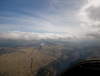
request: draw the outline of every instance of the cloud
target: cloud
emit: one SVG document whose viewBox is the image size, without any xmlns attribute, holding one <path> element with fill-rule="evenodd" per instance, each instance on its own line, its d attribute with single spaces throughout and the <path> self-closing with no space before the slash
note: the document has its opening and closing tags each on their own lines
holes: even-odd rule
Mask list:
<svg viewBox="0 0 100 76">
<path fill-rule="evenodd" d="M 61 34 L 49 33 L 41 33 L 27 32 L 14 31 L 10 32 L 12 31 L 8 32 L 0 32 L 0 39 L 5 39 L 18 40 L 35 40 L 48 39 L 66 39 L 64 40 L 69 39 L 75 38 L 75 36 L 70 36 L 65 34 Z"/>
<path fill-rule="evenodd" d="M 28 32 L 27 32 L 13 31 L 8 31 L 10 32 L 0 32 L 0 40 L 4 41 L 7 40 L 19 40 L 17 41 L 22 40 L 28 41 L 35 40 L 50 40 L 48 39 L 53 40 L 65 41 L 76 42 L 82 42 L 80 41 L 91 42 L 97 40 L 94 36 L 95 35 L 90 34 L 82 36 L 76 35 L 68 35 L 64 34 L 60 33 L 62 34 L 58 33 L 59 34 L 55 33 L 42 33 Z"/>
<path fill-rule="evenodd" d="M 88 4 L 86 4 L 80 9 L 79 13 L 81 21 L 84 21 L 82 22 L 89 24 L 85 26 L 90 26 L 90 27 L 99 25 L 100 23 L 100 1 L 98 0 L 88 0 L 87 3 Z"/>
<path fill-rule="evenodd" d="M 98 32 L 89 34 L 86 35 L 90 36 L 100 39 L 100 33 L 96 33 Z"/>
<path fill-rule="evenodd" d="M 80 18 L 80 22 L 82 22 L 81 25 L 84 29 L 84 30 L 88 32 L 84 33 L 88 36 L 91 36 L 97 38 L 95 39 L 100 39 L 99 36 L 100 38 L 100 1 L 98 0 L 87 0 L 87 3 L 83 5 L 81 9 L 80 9 L 78 14 L 80 15 L 78 17 Z"/>
<path fill-rule="evenodd" d="M 100 21 L 100 6 L 96 7 L 91 6 L 91 7 L 87 9 L 87 11 L 89 19 L 93 20 L 94 21 Z"/>
</svg>

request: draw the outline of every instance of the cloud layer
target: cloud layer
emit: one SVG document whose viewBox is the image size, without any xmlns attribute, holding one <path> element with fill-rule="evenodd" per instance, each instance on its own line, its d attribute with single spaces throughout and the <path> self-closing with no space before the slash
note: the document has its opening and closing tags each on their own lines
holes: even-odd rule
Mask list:
<svg viewBox="0 0 100 76">
<path fill-rule="evenodd" d="M 74 38 L 72 36 L 68 36 L 64 34 L 63 35 L 61 34 L 47 33 L 38 33 L 24 32 L 17 31 L 13 31 L 11 32 L 0 32 L 0 38 L 3 39 L 7 39 L 20 40 L 18 39 L 22 40 L 20 39 L 27 40 L 33 40 L 36 39 L 34 40 L 47 39 L 69 39 Z"/>
<path fill-rule="evenodd" d="M 74 42 L 72 41 L 76 42 L 85 41 L 90 41 L 88 42 L 96 40 L 98 40 L 94 37 L 98 37 L 97 36 L 93 37 L 95 36 L 93 34 L 89 34 L 84 36 L 72 35 L 74 36 L 70 35 L 62 34 L 58 33 L 60 34 L 54 33 L 41 33 L 27 32 L 13 31 L 9 31 L 11 32 L 0 32 L 0 40 L 4 40 L 2 41 L 9 40 L 27 40 L 25 41 L 29 40 L 27 41 L 36 40 L 49 40 L 47 39 L 54 40 L 66 41 L 70 41 Z"/>
</svg>

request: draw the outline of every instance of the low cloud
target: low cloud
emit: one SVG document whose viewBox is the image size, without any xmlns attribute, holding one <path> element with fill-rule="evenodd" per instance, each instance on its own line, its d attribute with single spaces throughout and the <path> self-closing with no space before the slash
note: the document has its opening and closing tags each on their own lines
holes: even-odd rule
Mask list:
<svg viewBox="0 0 100 76">
<path fill-rule="evenodd" d="M 10 32 L 12 31 L 8 32 L 0 32 L 0 39 L 5 39 L 18 40 L 32 40 L 36 39 L 34 40 L 48 39 L 66 39 L 64 40 L 68 39 L 72 39 L 76 37 L 75 36 L 65 35 L 67 34 L 62 34 L 48 33 L 40 33 L 26 32 L 14 31 Z"/>
<path fill-rule="evenodd" d="M 62 34 L 58 33 L 59 34 L 55 33 L 41 33 L 27 32 L 13 31 L 9 31 L 11 32 L 0 32 L 0 40 L 5 40 L 3 41 L 8 40 L 24 40 L 28 41 L 35 40 L 50 40 L 48 39 L 52 40 L 65 41 L 77 42 L 86 41 L 84 42 L 89 42 L 97 40 L 94 36 L 95 35 L 90 34 L 86 35 L 81 36 L 83 35 L 79 36 L 80 35 L 70 35 L 64 34 L 60 33 Z"/>
<path fill-rule="evenodd" d="M 86 35 L 89 36 L 90 36 L 95 38 L 99 40 L 100 40 L 100 32 L 99 34 L 100 31 L 96 32 L 93 32 Z"/>
</svg>

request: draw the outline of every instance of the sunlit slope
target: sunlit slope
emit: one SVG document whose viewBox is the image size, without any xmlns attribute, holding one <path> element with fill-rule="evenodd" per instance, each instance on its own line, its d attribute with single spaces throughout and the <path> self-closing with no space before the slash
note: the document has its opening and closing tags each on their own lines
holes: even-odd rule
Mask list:
<svg viewBox="0 0 100 76">
<path fill-rule="evenodd" d="M 64 45 L 62 44 L 58 44 L 54 45 L 46 44 L 42 46 L 40 44 L 36 46 L 27 47 L 23 47 L 9 48 L 4 48 L 2 49 L 1 47 L 0 52 L 2 51 L 1 55 L 0 56 L 0 74 L 5 76 L 9 75 L 7 76 L 11 75 L 9 76 L 26 76 L 30 75 L 29 76 L 33 75 L 35 76 L 35 74 L 37 71 L 39 69 L 53 61 L 58 60 L 56 59 L 60 58 L 62 53 L 61 52 L 63 48 L 66 48 L 62 46 Z"/>
</svg>

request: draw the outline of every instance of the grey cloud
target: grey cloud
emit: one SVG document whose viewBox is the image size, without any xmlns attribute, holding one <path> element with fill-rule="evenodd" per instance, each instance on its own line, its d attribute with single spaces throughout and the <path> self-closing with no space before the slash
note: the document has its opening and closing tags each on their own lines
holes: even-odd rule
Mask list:
<svg viewBox="0 0 100 76">
<path fill-rule="evenodd" d="M 92 33 L 87 34 L 87 36 L 95 37 L 96 39 L 100 39 L 100 33 L 94 32 Z"/>
<path fill-rule="evenodd" d="M 96 7 L 92 6 L 88 8 L 87 11 L 89 19 L 96 21 L 100 21 L 100 6 L 98 7 Z"/>
<path fill-rule="evenodd" d="M 80 20 L 82 23 L 81 27 L 83 27 L 84 28 L 86 32 L 85 31 L 85 36 L 88 36 L 86 37 L 90 39 L 91 37 L 91 40 L 96 41 L 100 41 L 100 32 L 99 34 L 100 30 L 99 32 L 100 28 L 100 1 L 98 0 L 87 0 L 87 3 L 84 5 L 82 7 L 79 11 L 79 16 L 80 14 L 79 18 L 80 16 Z"/>
</svg>

